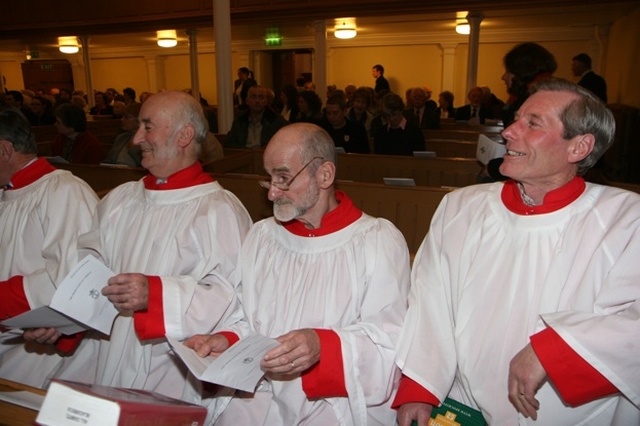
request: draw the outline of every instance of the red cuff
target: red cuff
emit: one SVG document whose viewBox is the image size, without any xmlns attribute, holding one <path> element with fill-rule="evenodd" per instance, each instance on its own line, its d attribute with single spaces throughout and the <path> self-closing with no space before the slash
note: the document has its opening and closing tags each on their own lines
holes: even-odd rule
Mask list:
<svg viewBox="0 0 640 426">
<path fill-rule="evenodd" d="M 163 299 L 162 294 L 162 281 L 160 277 L 156 276 L 147 276 L 148 282 L 148 302 L 146 310 L 138 311 L 134 312 L 134 325 L 137 335 L 140 340 L 145 340 L 164 337 L 166 333 L 164 325 Z"/>
<path fill-rule="evenodd" d="M 222 332 L 214 333 L 221 335 L 227 339 L 230 347 L 235 344 L 238 340 L 240 340 L 238 335 L 236 333 L 228 331 L 224 331 Z"/>
<path fill-rule="evenodd" d="M 320 361 L 302 374 L 302 387 L 308 399 L 314 399 L 334 397 L 344 397 L 348 396 L 345 383 L 341 344 L 339 336 L 333 330 L 318 329 L 314 329 L 320 340 Z"/>
<path fill-rule="evenodd" d="M 392 409 L 397 409 L 404 404 L 414 402 L 420 402 L 430 404 L 434 406 L 440 406 L 440 401 L 434 395 L 409 377 L 402 375 L 397 393 L 392 405 Z"/>
<path fill-rule="evenodd" d="M 546 372 L 565 402 L 574 407 L 619 392 L 615 386 L 599 372 L 572 349 L 553 329 L 549 327 L 530 337 L 532 347 Z"/>
<path fill-rule="evenodd" d="M 66 355 L 70 355 L 78 346 L 82 340 L 84 336 L 85 332 L 79 332 L 72 335 L 66 336 L 61 336 L 58 340 L 55 345 L 58 350 L 59 351 Z"/>
<path fill-rule="evenodd" d="M 31 308 L 27 300 L 23 283 L 23 276 L 14 276 L 5 281 L 0 281 L 0 318 L 2 320 L 14 317 L 30 310 Z"/>
</svg>

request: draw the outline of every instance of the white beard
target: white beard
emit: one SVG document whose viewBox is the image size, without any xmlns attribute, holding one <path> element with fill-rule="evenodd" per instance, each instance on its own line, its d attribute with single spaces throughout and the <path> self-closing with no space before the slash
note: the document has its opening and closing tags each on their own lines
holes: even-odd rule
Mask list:
<svg viewBox="0 0 640 426">
<path fill-rule="evenodd" d="M 288 222 L 302 216 L 311 208 L 316 204 L 319 198 L 319 189 L 314 180 L 309 187 L 307 192 L 298 205 L 296 205 L 291 199 L 282 198 L 274 200 L 273 211 L 276 219 L 281 222 Z"/>
</svg>

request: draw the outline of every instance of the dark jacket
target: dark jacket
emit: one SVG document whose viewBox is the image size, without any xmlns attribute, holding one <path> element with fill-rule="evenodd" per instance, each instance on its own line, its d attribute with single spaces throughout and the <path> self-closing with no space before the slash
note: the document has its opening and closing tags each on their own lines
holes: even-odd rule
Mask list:
<svg viewBox="0 0 640 426">
<path fill-rule="evenodd" d="M 225 147 L 230 148 L 246 148 L 248 136 L 250 111 L 246 110 L 240 115 L 234 119 L 231 129 L 227 134 L 224 143 Z M 268 108 L 265 108 L 261 121 L 262 125 L 261 138 L 261 146 L 266 146 L 273 135 L 281 128 L 289 123 L 280 115 Z"/>
</svg>

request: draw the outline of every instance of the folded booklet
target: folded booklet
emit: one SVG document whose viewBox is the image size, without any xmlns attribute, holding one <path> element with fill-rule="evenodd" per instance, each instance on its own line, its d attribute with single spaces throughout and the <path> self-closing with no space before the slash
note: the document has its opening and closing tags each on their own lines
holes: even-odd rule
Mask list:
<svg viewBox="0 0 640 426">
<path fill-rule="evenodd" d="M 50 305 L 38 308 L 1 322 L 2 326 L 9 328 L 30 328 L 53 327 L 65 335 L 73 334 L 91 328 L 97 330 L 109 336 L 114 319 L 120 313 L 107 298 L 101 294 L 101 289 L 106 286 L 109 278 L 116 274 L 93 256 L 87 256 L 77 264 L 58 286 Z"/>
<path fill-rule="evenodd" d="M 167 335 L 167 339 L 173 350 L 186 365 L 194 376 L 200 380 L 253 393 L 257 385 L 264 374 L 260 367 L 260 363 L 266 353 L 280 344 L 277 340 L 256 333 L 252 333 L 239 341 L 226 350 L 223 354 L 216 358 L 212 357 L 200 357 L 195 351 Z"/>
</svg>

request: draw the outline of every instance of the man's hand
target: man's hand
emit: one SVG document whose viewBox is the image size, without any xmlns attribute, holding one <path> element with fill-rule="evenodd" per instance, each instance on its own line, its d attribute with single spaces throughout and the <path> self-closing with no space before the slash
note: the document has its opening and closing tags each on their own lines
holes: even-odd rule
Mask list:
<svg viewBox="0 0 640 426">
<path fill-rule="evenodd" d="M 427 426 L 433 407 L 432 405 L 426 403 L 416 402 L 406 403 L 399 407 L 397 417 L 399 426 L 411 426 L 412 422 L 415 420 L 418 426 Z"/>
<path fill-rule="evenodd" d="M 229 343 L 226 337 L 220 334 L 215 334 L 213 335 L 194 335 L 183 342 L 184 345 L 196 351 L 199 356 L 202 357 L 212 356 L 217 357 L 229 347 Z"/>
<path fill-rule="evenodd" d="M 25 330 L 23 334 L 23 338 L 28 341 L 32 341 L 36 342 L 40 344 L 47 344 L 52 345 L 56 343 L 58 339 L 62 336 L 62 333 L 58 332 L 55 328 L 51 327 L 49 328 L 40 328 Z"/>
<path fill-rule="evenodd" d="M 102 294 L 108 298 L 118 310 L 123 311 L 127 310 L 136 311 L 148 309 L 148 302 L 149 284 L 146 276 L 138 273 L 126 273 L 117 275 L 108 279 L 108 285 L 102 289 Z"/>
<path fill-rule="evenodd" d="M 509 399 L 519 413 L 520 412 L 526 418 L 530 417 L 535 421 L 537 418 L 537 411 L 539 408 L 539 403 L 534 397 L 537 391 L 542 385 L 547 376 L 547 374 L 530 344 L 523 349 L 511 360 L 510 364 L 508 382 Z"/>
<path fill-rule="evenodd" d="M 308 369 L 317 363 L 320 358 L 320 341 L 319 337 L 315 331 L 311 329 L 303 329 L 290 332 L 275 339 L 282 344 L 267 353 L 261 363 L 261 367 L 265 373 L 269 373 L 277 375 L 287 375 L 300 373 Z"/>
</svg>

